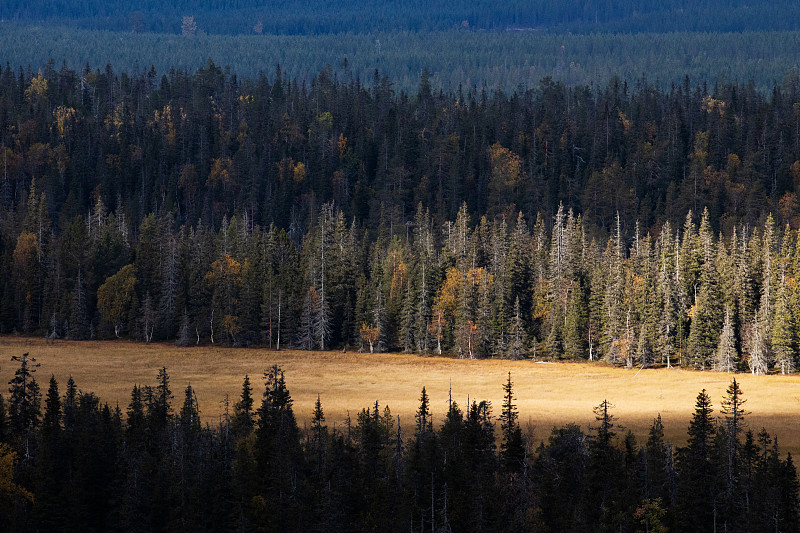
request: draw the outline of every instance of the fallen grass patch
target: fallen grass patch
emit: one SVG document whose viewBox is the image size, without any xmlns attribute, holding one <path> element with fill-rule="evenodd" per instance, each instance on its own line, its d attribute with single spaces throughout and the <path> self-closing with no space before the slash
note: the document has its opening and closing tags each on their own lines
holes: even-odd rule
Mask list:
<svg viewBox="0 0 800 533">
<path fill-rule="evenodd" d="M 71 374 L 80 390 L 95 392 L 102 400 L 126 410 L 133 384 L 155 385 L 157 370 L 165 365 L 170 375 L 174 409 L 179 410 L 183 389 L 190 383 L 197 391 L 202 419 L 215 426 L 224 411 L 224 395 L 229 395 L 231 407 L 238 399 L 244 375 L 249 373 L 257 402 L 263 391 L 262 375 L 265 369 L 277 363 L 285 372 L 300 427 L 308 422 L 318 393 L 329 425 L 342 428 L 349 412 L 354 421 L 357 411 L 378 401 L 399 416 L 408 436 L 422 386 L 426 387 L 435 419 L 440 421 L 446 413 L 449 394 L 463 407 L 473 399 L 490 399 L 498 416 L 502 401 L 502 386 L 511 371 L 521 422 L 528 425 L 536 441 L 546 439 L 552 427 L 574 422 L 585 428 L 593 422 L 592 408 L 606 398 L 615 406 L 613 412 L 621 424 L 635 433 L 641 444 L 654 418 L 661 412 L 668 438 L 682 445 L 698 391 L 707 389 L 718 416 L 720 401 L 733 375 L 673 369 L 628 370 L 589 363 L 538 364 L 531 361 L 469 360 L 399 354 L 368 354 L 333 352 L 272 351 L 261 349 L 237 349 L 209 346 L 178 348 L 171 344 L 145 344 L 122 341 L 62 342 L 47 345 L 43 339 L 1 337 L 0 342 L 0 389 L 7 398 L 7 384 L 17 367 L 9 358 L 28 352 L 41 364 L 36 374 L 44 393 L 51 373 L 57 378 L 62 393 Z M 736 374 L 747 400 L 748 426 L 757 432 L 762 426 L 779 437 L 782 450 L 800 453 L 800 375 L 757 376 Z"/>
</svg>

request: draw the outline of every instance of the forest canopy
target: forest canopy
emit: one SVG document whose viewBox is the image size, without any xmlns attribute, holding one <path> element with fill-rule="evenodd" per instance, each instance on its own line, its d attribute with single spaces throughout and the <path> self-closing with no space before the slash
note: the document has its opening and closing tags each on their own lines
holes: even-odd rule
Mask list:
<svg viewBox="0 0 800 533">
<path fill-rule="evenodd" d="M 110 64 L 103 70 L 0 70 L 1 236 L 2 302 L 0 330 L 76 339 L 122 337 L 141 339 L 327 349 L 335 347 L 456 354 L 467 357 L 604 359 L 622 365 L 678 364 L 704 369 L 794 372 L 797 367 L 800 308 L 797 187 L 800 183 L 800 79 L 790 76 L 767 97 L 748 84 L 692 85 L 689 79 L 665 92 L 643 80 L 632 86 L 615 79 L 601 90 L 543 80 L 535 90 L 436 92 L 423 74 L 415 93 L 395 92 L 389 79 L 376 73 L 370 84 L 339 80 L 326 68 L 309 83 L 287 79 L 279 68 L 271 78 L 241 79 L 210 62 L 197 72 L 116 74 Z"/>
</svg>

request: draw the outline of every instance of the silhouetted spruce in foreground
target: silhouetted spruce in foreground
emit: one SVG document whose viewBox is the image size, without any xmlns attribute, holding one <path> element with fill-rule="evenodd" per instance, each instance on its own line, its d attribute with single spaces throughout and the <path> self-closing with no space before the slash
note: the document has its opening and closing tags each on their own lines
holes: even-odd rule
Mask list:
<svg viewBox="0 0 800 533">
<path fill-rule="evenodd" d="M 134 385 L 125 415 L 69 380 L 64 394 L 51 376 L 43 408 L 30 357 L 23 356 L 6 400 L 0 396 L 0 522 L 2 531 L 81 530 L 110 531 L 359 531 L 370 530 L 393 531 L 667 531 L 798 531 L 798 480 L 791 456 L 780 458 L 776 437 L 747 429 L 742 390 L 734 379 L 722 401 L 721 418 L 714 417 L 710 396 L 701 390 L 688 429 L 688 445 L 677 450 L 665 440 L 660 416 L 654 420 L 645 445 L 621 429 L 607 399 L 594 408 L 596 422 L 587 433 L 573 424 L 554 429 L 538 446 L 520 427 L 511 374 L 503 386 L 504 401 L 497 419 L 489 402 L 476 400 L 463 409 L 451 399 L 445 416 L 434 412 L 424 386 L 415 419 L 403 422 L 377 402 L 358 412 L 354 424 L 330 428 L 319 397 L 312 409 L 310 426 L 299 428 L 282 370 L 276 366 L 265 371 L 261 391 L 255 398 L 249 377 L 245 377 L 240 398 L 215 427 L 202 426 L 194 389 L 187 385 L 179 408 L 173 406 L 168 372 L 160 369 L 155 386 Z"/>
</svg>

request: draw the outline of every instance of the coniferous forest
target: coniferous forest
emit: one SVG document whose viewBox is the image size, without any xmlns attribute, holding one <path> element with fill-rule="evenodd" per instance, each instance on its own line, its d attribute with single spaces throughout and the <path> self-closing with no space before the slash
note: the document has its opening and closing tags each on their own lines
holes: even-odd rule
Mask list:
<svg viewBox="0 0 800 533">
<path fill-rule="evenodd" d="M 183 345 L 212 343 L 312 349 L 351 348 L 507 358 L 600 359 L 625 366 L 680 365 L 701 369 L 794 372 L 798 364 L 800 321 L 800 208 L 796 190 L 800 182 L 800 79 L 791 78 L 764 95 L 749 85 L 693 85 L 689 79 L 665 92 L 642 81 L 634 86 L 615 80 L 601 91 L 543 80 L 538 88 L 510 93 L 472 89 L 449 94 L 433 89 L 424 73 L 415 93 L 395 92 L 388 78 L 340 81 L 325 69 L 307 83 L 275 75 L 241 80 L 210 63 L 195 73 L 117 75 L 112 68 L 77 72 L 48 66 L 36 73 L 6 67 L 0 71 L 0 331 L 54 338 L 168 340 Z"/>
<path fill-rule="evenodd" d="M 437 413 L 423 386 L 414 420 L 402 420 L 377 401 L 361 410 L 342 427 L 328 426 L 322 401 L 298 408 L 311 412 L 310 423 L 300 429 L 282 370 L 270 367 L 261 380 L 244 377 L 240 395 L 216 427 L 201 426 L 195 391 L 189 386 L 174 398 L 166 368 L 160 369 L 154 386 L 133 386 L 127 408 L 113 408 L 69 378 L 65 387 L 51 377 L 45 394 L 38 386 L 36 360 L 27 354 L 13 357 L 17 367 L 7 402 L 0 401 L 0 531 L 55 531 L 77 529 L 89 531 L 516 531 L 798 531 L 798 479 L 791 455 L 781 458 L 776 437 L 747 427 L 746 395 L 733 379 L 717 410 L 705 390 L 699 393 L 688 425 L 686 446 L 676 448 L 666 440 L 660 415 L 654 420 L 644 443 L 622 429 L 608 400 L 594 408 L 595 422 L 586 433 L 574 424 L 557 427 L 537 445 L 521 427 L 511 373 L 504 385 L 502 406 L 476 400 L 462 407 L 451 399 L 444 415 Z"/>
<path fill-rule="evenodd" d="M 5 0 L 0 9 L 0 186 L 0 335 L 115 342 L 173 343 L 194 354 L 193 345 L 405 353 L 456 358 L 596 362 L 634 370 L 656 367 L 732 373 L 791 374 L 800 371 L 800 6 L 788 0 L 465 1 L 149 0 Z M 523 425 L 512 373 L 498 385 L 503 401 L 432 399 L 422 384 L 415 415 L 403 419 L 379 398 L 349 408 L 345 422 L 325 420 L 325 394 L 312 405 L 296 405 L 278 365 L 243 380 L 239 394 L 222 399 L 223 416 L 210 424 L 191 385 L 177 393 L 162 360 L 151 384 L 133 384 L 128 403 L 113 405 L 70 377 L 61 383 L 29 353 L 0 354 L 16 373 L 0 395 L 0 531 L 743 531 L 800 531 L 800 484 L 791 454 L 782 453 L 777 436 L 752 425 L 746 392 L 734 378 L 720 399 L 700 391 L 680 442 L 670 442 L 657 412 L 646 436 L 626 429 L 608 399 L 593 408 L 594 424 L 539 428 L 535 411 Z"/>
<path fill-rule="evenodd" d="M 800 103 L 798 7 L 792 2 L 537 2 L 332 2 L 224 0 L 189 2 L 53 2 L 9 0 L 0 11 L 0 210 L 0 334 L 75 340 L 93 339 L 283 349 L 397 352 L 465 358 L 595 361 L 626 368 L 671 367 L 721 372 L 792 373 L 800 370 Z M 224 400 L 224 415 L 212 424 L 202 418 L 193 386 L 175 394 L 164 366 L 149 384 L 134 384 L 128 405 L 111 405 L 70 378 L 62 384 L 30 354 L 3 354 L 17 372 L 0 398 L 0 531 L 713 531 L 800 531 L 800 486 L 791 454 L 782 455 L 777 436 L 748 424 L 747 396 L 734 379 L 721 399 L 700 390 L 682 443 L 668 442 L 658 413 L 644 439 L 625 429 L 607 399 L 594 408 L 594 425 L 531 429 L 520 422 L 512 373 L 504 380 L 502 405 L 478 399 L 437 405 L 422 386 L 415 417 L 401 420 L 379 398 L 337 425 L 325 420 L 324 396 L 313 405 L 294 405 L 281 368 L 244 378 L 239 396 Z"/>
</svg>

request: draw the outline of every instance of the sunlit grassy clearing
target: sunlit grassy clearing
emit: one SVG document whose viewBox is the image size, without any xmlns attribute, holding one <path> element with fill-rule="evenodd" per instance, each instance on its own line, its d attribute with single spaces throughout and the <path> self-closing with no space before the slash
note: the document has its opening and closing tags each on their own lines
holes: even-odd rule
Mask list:
<svg viewBox="0 0 800 533">
<path fill-rule="evenodd" d="M 50 374 L 54 374 L 63 390 L 70 373 L 81 390 L 94 392 L 102 399 L 125 410 L 133 384 L 154 384 L 158 368 L 165 365 L 171 378 L 175 409 L 179 409 L 183 390 L 190 382 L 197 391 L 202 417 L 214 426 L 224 410 L 223 399 L 228 393 L 232 405 L 237 401 L 244 375 L 249 373 L 258 399 L 263 389 L 261 378 L 265 369 L 276 363 L 286 372 L 286 379 L 294 401 L 294 409 L 301 426 L 309 419 L 317 393 L 321 398 L 329 426 L 343 427 L 348 411 L 354 420 L 357 412 L 378 400 L 382 406 L 388 404 L 409 434 L 422 385 L 428 389 L 435 418 L 441 420 L 447 410 L 448 390 L 462 407 L 471 399 L 490 399 L 498 415 L 502 400 L 502 385 L 511 371 L 521 420 L 531 425 L 536 440 L 545 439 L 553 426 L 574 422 L 586 428 L 593 420 L 592 407 L 608 398 L 620 423 L 643 440 L 654 417 L 661 412 L 669 439 L 682 444 L 697 393 L 704 387 L 711 396 L 717 414 L 725 390 L 733 375 L 672 369 L 627 370 L 589 363 L 539 363 L 531 361 L 467 360 L 399 354 L 368 354 L 333 352 L 272 351 L 259 349 L 237 349 L 209 346 L 178 348 L 170 344 L 146 344 L 117 341 L 95 342 L 60 342 L 50 346 L 40 339 L 0 338 L 0 378 L 3 392 L 16 367 L 10 356 L 28 352 L 41 364 L 36 375 L 45 391 Z M 800 411 L 800 376 L 736 375 L 748 401 L 748 425 L 756 431 L 763 426 L 779 436 L 781 448 L 795 453 L 800 451 L 800 433 L 797 422 Z"/>
</svg>

